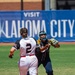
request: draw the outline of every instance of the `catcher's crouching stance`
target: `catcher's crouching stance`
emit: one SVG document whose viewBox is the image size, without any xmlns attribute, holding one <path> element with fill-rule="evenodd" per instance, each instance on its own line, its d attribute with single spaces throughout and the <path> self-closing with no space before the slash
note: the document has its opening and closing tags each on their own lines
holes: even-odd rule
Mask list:
<svg viewBox="0 0 75 75">
<path fill-rule="evenodd" d="M 43 46 L 42 48 L 38 46 L 37 45 L 36 41 L 34 39 L 27 36 L 28 30 L 25 28 L 21 28 L 20 31 L 20 33 L 22 37 L 23 38 L 18 41 L 16 41 L 15 45 L 10 49 L 9 58 L 13 58 L 12 57 L 15 51 L 19 49 L 20 50 L 20 54 L 19 67 L 20 75 L 27 75 L 27 71 L 29 71 L 29 74 L 32 75 L 37 75 L 38 73 L 37 74 L 38 68 L 38 61 L 36 55 L 35 57 L 35 52 L 36 46 L 38 49 L 39 47 L 41 51 L 42 51 L 48 47 L 49 47 L 49 44 L 46 44 L 44 48 Z"/>
</svg>

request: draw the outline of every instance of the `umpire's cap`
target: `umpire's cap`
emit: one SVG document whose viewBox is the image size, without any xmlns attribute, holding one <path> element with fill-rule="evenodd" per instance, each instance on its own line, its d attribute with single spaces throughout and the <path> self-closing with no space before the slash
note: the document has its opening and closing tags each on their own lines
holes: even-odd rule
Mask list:
<svg viewBox="0 0 75 75">
<path fill-rule="evenodd" d="M 23 33 L 28 33 L 28 32 L 27 28 L 21 28 L 20 31 L 21 36 Z"/>
<path fill-rule="evenodd" d="M 40 31 L 39 34 L 39 36 L 44 35 L 46 35 L 46 32 L 44 31 Z"/>
</svg>

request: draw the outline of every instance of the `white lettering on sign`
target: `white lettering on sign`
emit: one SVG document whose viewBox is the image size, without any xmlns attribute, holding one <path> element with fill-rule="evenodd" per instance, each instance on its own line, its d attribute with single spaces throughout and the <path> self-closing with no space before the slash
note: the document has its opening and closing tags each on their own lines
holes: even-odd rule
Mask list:
<svg viewBox="0 0 75 75">
<path fill-rule="evenodd" d="M 63 36 L 63 37 L 66 37 L 67 36 L 67 29 L 68 29 L 70 37 L 73 37 L 73 34 L 74 34 L 74 26 L 75 26 L 75 20 L 73 20 L 71 21 L 71 20 L 52 20 L 50 21 L 50 27 L 51 29 L 50 29 L 50 33 L 52 37 L 57 37 L 58 36 L 58 37 L 62 37 Z M 54 29 L 57 28 L 59 30 L 55 31 Z M 68 27 L 68 28 L 67 28 Z"/>
<path fill-rule="evenodd" d="M 65 37 L 63 38 L 67 37 L 67 31 L 68 33 L 69 38 L 70 37 L 74 37 L 74 32 L 75 24 L 75 20 L 71 20 L 67 19 L 69 20 L 65 19 L 66 20 L 61 19 L 63 20 L 52 20 L 51 19 L 50 24 L 47 25 L 46 21 L 44 20 L 12 20 L 11 22 L 7 20 L 3 21 L 0 21 L 0 38 L 3 37 L 10 38 L 15 37 L 16 38 L 21 37 L 20 34 L 20 29 L 26 27 L 28 29 L 29 35 L 29 36 L 34 37 L 35 37 L 35 35 L 39 36 L 39 32 L 42 30 L 45 30 L 43 31 L 50 33 L 48 35 L 52 37 Z"/>
<path fill-rule="evenodd" d="M 27 17 L 39 17 L 40 16 L 40 12 L 24 12 L 24 16 Z"/>
<path fill-rule="evenodd" d="M 36 36 L 34 35 L 39 35 L 39 32 L 42 30 L 46 31 L 46 27 L 45 20 L 40 21 L 40 20 L 35 21 L 35 20 L 30 21 L 32 20 L 25 20 L 27 21 L 21 20 L 23 21 L 17 20 L 19 21 L 12 20 L 11 24 L 10 26 L 9 21 L 6 20 L 6 21 L 1 24 L 0 25 L 0 38 L 3 34 L 6 38 L 10 38 L 15 37 L 15 38 L 20 37 L 20 29 L 26 27 L 27 28 L 29 32 L 29 36 L 32 37 Z M 1 23 L 1 22 L 0 21 L 0 23 Z"/>
</svg>

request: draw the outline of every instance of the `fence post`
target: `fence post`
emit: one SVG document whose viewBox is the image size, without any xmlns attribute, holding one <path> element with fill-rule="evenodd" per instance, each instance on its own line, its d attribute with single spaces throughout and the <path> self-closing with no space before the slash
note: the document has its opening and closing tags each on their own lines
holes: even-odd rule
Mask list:
<svg viewBox="0 0 75 75">
<path fill-rule="evenodd" d="M 23 10 L 23 0 L 21 0 L 21 10 Z"/>
<path fill-rule="evenodd" d="M 50 0 L 50 6 L 51 10 L 55 10 L 56 8 L 56 0 Z"/>
<path fill-rule="evenodd" d="M 50 10 L 50 0 L 45 0 L 45 10 Z"/>
</svg>

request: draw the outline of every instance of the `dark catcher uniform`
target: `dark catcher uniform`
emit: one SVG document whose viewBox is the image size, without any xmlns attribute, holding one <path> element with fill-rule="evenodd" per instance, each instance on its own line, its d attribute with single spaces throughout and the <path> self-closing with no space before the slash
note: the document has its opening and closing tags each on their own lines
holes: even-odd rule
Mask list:
<svg viewBox="0 0 75 75">
<path fill-rule="evenodd" d="M 49 52 L 50 46 L 48 49 L 41 52 L 39 49 L 36 49 L 36 55 L 38 59 L 38 67 L 42 64 L 46 71 L 47 75 L 53 75 L 52 64 L 51 65 L 51 60 L 49 56 L 49 54 L 50 50 Z M 43 42 L 39 39 L 38 41 L 37 39 L 37 42 L 41 47 L 44 46 L 49 43 L 49 40 L 47 38 L 45 42 Z"/>
<path fill-rule="evenodd" d="M 47 75 L 53 75 L 53 71 L 50 57 L 49 56 L 50 52 L 49 54 L 50 50 L 49 52 L 50 48 L 50 46 L 56 47 L 54 48 L 59 48 L 60 46 L 57 40 L 53 38 L 51 39 L 47 39 L 46 34 L 44 31 L 41 31 L 39 34 L 39 39 L 37 41 L 37 45 L 42 48 L 43 47 L 48 44 L 49 44 L 51 45 L 49 46 L 44 50 L 42 51 L 38 48 L 36 48 L 35 52 L 36 50 L 35 54 L 36 52 L 36 56 L 38 60 L 38 67 L 42 64 L 46 71 Z M 29 75 L 28 73 L 27 75 Z"/>
</svg>

